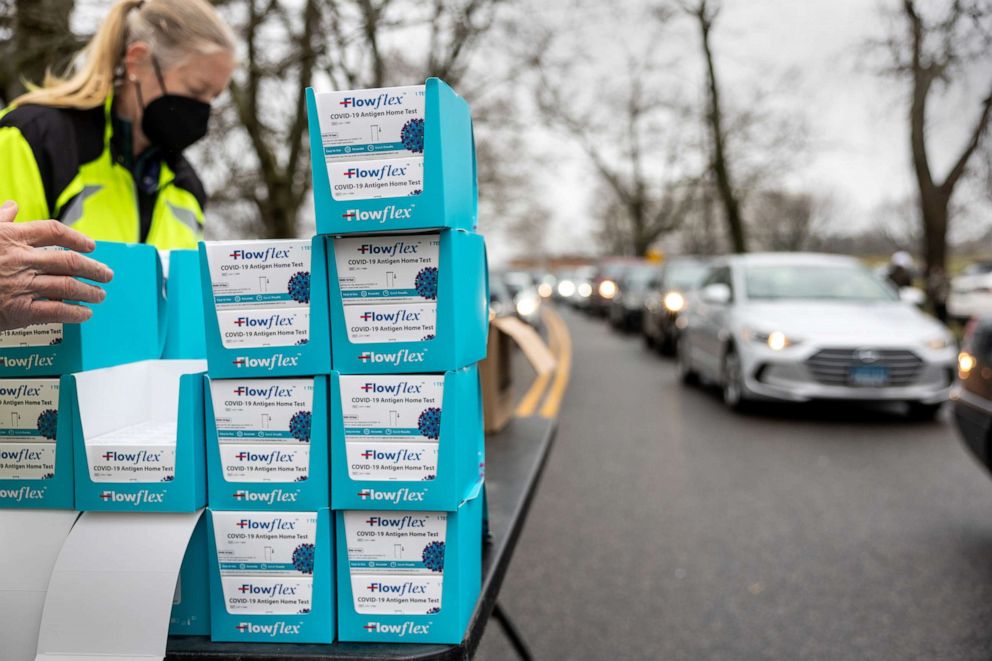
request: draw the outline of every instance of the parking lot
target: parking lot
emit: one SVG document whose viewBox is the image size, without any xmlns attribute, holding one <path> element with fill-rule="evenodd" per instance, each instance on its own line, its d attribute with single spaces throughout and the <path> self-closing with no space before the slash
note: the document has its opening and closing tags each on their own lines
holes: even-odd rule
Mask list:
<svg viewBox="0 0 992 661">
<path fill-rule="evenodd" d="M 992 483 L 962 447 L 944 409 L 933 422 L 911 422 L 900 408 L 764 404 L 744 416 L 727 410 L 716 391 L 681 385 L 674 362 L 646 350 L 637 335 L 622 336 L 602 322 L 559 306 L 570 333 L 574 352 L 571 382 L 561 410 L 559 435 L 500 599 L 539 659 L 983 659 L 992 656 Z M 477 658 L 488 661 L 513 657 L 501 630 L 490 624 Z"/>
</svg>

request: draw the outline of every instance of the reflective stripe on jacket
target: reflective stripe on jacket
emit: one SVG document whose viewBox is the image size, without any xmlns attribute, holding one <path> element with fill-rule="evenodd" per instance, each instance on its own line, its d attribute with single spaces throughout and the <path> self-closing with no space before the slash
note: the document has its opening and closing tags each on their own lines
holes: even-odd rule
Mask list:
<svg viewBox="0 0 992 661">
<path fill-rule="evenodd" d="M 96 240 L 149 243 L 161 249 L 193 248 L 202 237 L 205 197 L 202 185 L 189 163 L 182 156 L 159 159 L 157 190 L 151 182 L 146 195 L 140 192 L 113 136 L 112 99 L 103 106 L 88 110 L 79 110 L 30 105 L 9 109 L 0 114 L 0 201 L 11 199 L 19 204 L 18 221 L 55 218 Z"/>
</svg>

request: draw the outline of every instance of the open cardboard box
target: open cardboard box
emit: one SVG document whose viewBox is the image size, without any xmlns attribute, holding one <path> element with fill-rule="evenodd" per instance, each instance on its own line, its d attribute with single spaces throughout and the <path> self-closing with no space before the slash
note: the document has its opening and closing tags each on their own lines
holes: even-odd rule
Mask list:
<svg viewBox="0 0 992 661">
<path fill-rule="evenodd" d="M 491 320 L 486 359 L 479 364 L 483 400 L 485 433 L 495 433 L 504 428 L 514 414 L 515 404 L 512 376 L 512 360 L 513 344 L 519 346 L 539 377 L 550 373 L 556 368 L 556 360 L 539 334 L 530 326 L 515 317 L 497 317 Z"/>
</svg>

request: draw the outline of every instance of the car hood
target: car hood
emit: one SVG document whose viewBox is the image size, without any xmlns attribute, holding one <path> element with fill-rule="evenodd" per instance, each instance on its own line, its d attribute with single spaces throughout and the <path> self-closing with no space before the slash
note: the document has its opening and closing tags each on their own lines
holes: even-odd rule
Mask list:
<svg viewBox="0 0 992 661">
<path fill-rule="evenodd" d="M 859 345 L 893 346 L 924 343 L 933 338 L 946 336 L 947 332 L 937 321 L 910 305 L 898 302 L 832 302 L 791 301 L 779 302 L 745 303 L 736 317 L 738 323 L 759 332 L 780 331 L 793 338 L 809 341 Z"/>
</svg>

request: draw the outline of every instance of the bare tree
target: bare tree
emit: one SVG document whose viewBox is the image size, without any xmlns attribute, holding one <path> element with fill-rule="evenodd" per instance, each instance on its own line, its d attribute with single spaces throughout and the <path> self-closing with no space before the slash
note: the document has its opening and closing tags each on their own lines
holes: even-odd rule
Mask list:
<svg viewBox="0 0 992 661">
<path fill-rule="evenodd" d="M 711 140 L 711 150 L 710 167 L 713 174 L 715 186 L 723 206 L 724 215 L 733 250 L 737 252 L 745 252 L 747 248 L 745 226 L 727 152 L 727 134 L 724 112 L 721 103 L 721 94 L 714 61 L 714 53 L 711 38 L 714 25 L 722 8 L 722 4 L 717 0 L 698 0 L 692 3 L 681 3 L 682 9 L 696 21 L 699 29 L 701 47 L 706 69 L 707 101 L 707 110 L 705 114 Z"/>
<path fill-rule="evenodd" d="M 0 0 L 0 60 L 0 102 L 6 104 L 25 91 L 25 83 L 41 84 L 48 69 L 58 68 L 68 64 L 68 57 L 80 47 L 81 43 L 71 32 L 69 22 L 74 6 L 74 0 Z"/>
<path fill-rule="evenodd" d="M 931 15 L 926 15 L 914 0 L 903 0 L 899 18 L 901 26 L 895 27 L 885 43 L 891 59 L 890 72 L 906 82 L 910 90 L 909 134 L 913 166 L 918 188 L 922 236 L 921 245 L 927 274 L 936 269 L 946 271 L 951 201 L 987 131 L 992 110 L 992 80 L 987 83 L 986 91 L 978 104 L 977 115 L 970 119 L 964 144 L 952 159 L 950 169 L 941 177 L 934 173 L 932 151 L 928 142 L 928 131 L 933 127 L 927 108 L 935 89 L 946 88 L 962 77 L 967 67 L 978 61 L 989 62 L 989 50 L 992 45 L 992 5 L 985 0 L 953 0 Z"/>
</svg>

